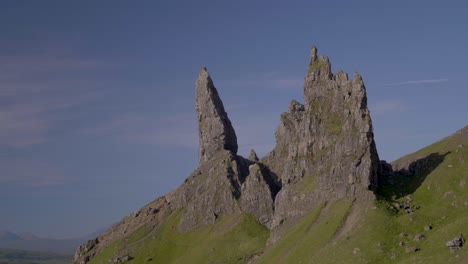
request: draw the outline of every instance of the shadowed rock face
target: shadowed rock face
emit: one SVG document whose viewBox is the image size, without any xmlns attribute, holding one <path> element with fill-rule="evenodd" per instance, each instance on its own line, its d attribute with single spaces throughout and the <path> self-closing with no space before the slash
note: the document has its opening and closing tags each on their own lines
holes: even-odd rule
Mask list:
<svg viewBox="0 0 468 264">
<path fill-rule="evenodd" d="M 321 203 L 344 198 L 352 200 L 358 198 L 373 199 L 373 193 L 378 183 L 377 176 L 380 168 L 380 164 L 374 140 L 371 118 L 367 105 L 366 89 L 360 75 L 355 72 L 353 80 L 349 80 L 347 74 L 341 71 L 335 74 L 331 73 L 331 65 L 328 58 L 324 56 L 317 56 L 317 47 L 312 47 L 310 61 L 304 83 L 304 106 L 293 99 L 288 108 L 288 112 L 282 114 L 276 133 L 277 144 L 274 150 L 262 160 L 272 172 L 280 178 L 283 187 L 275 199 L 275 213 L 272 225 L 273 230 L 278 228 L 281 224 L 302 216 Z M 302 187 L 309 184 L 307 188 Z"/>
<path fill-rule="evenodd" d="M 195 106 L 199 124 L 199 163 L 207 162 L 223 150 L 228 150 L 236 154 L 238 149 L 236 134 L 226 113 L 222 102 L 210 76 L 206 68 L 202 68 L 196 81 Z"/>
</svg>

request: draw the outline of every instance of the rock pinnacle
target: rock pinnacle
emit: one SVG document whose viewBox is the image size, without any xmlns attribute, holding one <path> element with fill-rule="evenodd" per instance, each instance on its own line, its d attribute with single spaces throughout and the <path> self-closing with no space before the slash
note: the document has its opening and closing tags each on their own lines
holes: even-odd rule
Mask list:
<svg viewBox="0 0 468 264">
<path fill-rule="evenodd" d="M 199 127 L 199 162 L 202 163 L 208 161 L 223 150 L 228 150 L 236 154 L 238 149 L 237 141 L 237 137 L 220 98 L 211 78 L 206 68 L 203 66 L 196 81 L 195 107 L 198 119 Z"/>
</svg>

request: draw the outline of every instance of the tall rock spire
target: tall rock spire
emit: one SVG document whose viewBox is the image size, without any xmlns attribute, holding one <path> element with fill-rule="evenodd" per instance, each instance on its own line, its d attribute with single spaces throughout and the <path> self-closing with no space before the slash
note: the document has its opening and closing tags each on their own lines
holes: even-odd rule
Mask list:
<svg viewBox="0 0 468 264">
<path fill-rule="evenodd" d="M 199 162 L 203 163 L 209 160 L 223 150 L 228 150 L 236 154 L 238 149 L 237 138 L 234 130 L 211 78 L 206 68 L 203 66 L 196 81 L 195 107 L 198 119 L 199 127 Z"/>
</svg>

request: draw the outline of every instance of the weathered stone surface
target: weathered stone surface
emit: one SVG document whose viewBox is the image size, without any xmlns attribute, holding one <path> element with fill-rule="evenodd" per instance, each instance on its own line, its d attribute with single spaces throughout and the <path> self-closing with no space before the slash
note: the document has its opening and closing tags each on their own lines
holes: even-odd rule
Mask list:
<svg viewBox="0 0 468 264">
<path fill-rule="evenodd" d="M 301 104 L 295 100 L 293 99 L 288 106 L 288 113 L 294 114 L 293 113 L 303 112 L 305 109 L 303 104 Z"/>
<path fill-rule="evenodd" d="M 243 211 L 252 213 L 258 220 L 262 224 L 267 227 L 270 227 L 274 211 L 274 200 L 280 188 L 276 183 L 274 179 L 263 165 L 257 163 L 249 166 L 249 175 L 246 179 L 241 188 L 241 194 L 240 204 Z"/>
<path fill-rule="evenodd" d="M 206 162 L 199 167 L 185 182 L 178 190 L 178 203 L 185 208 L 179 226 L 179 230 L 185 232 L 214 222 L 218 217 L 241 212 L 241 209 L 237 202 L 240 197 L 240 187 L 248 173 L 245 165 L 240 163 L 245 161 L 236 157 L 232 152 L 225 151 L 214 159 Z"/>
<path fill-rule="evenodd" d="M 465 240 L 463 235 L 461 233 L 460 236 L 458 236 L 451 240 L 446 243 L 446 246 L 449 247 L 451 253 L 454 253 L 460 249 L 465 244 Z"/>
<path fill-rule="evenodd" d="M 83 258 L 84 263 L 85 263 L 90 260 L 89 259 L 90 257 L 88 256 L 90 251 L 95 248 L 95 247 L 99 242 L 98 238 L 91 240 L 89 240 L 84 244 L 79 247 L 76 252 L 74 256 L 74 260 L 77 261 Z"/>
<path fill-rule="evenodd" d="M 409 247 L 405 248 L 405 252 L 408 253 L 412 253 L 418 251 L 419 249 L 413 246 L 414 247 Z"/>
<path fill-rule="evenodd" d="M 211 78 L 206 68 L 202 68 L 196 81 L 195 106 L 199 124 L 199 162 L 201 163 L 206 162 L 213 158 L 223 150 L 228 150 L 236 154 L 238 149 L 237 138 L 234 130 Z"/>
<path fill-rule="evenodd" d="M 253 150 L 255 149 L 251 149 L 250 154 L 248 158 L 248 160 L 255 162 L 259 161 L 259 159 L 255 151 Z"/>
<path fill-rule="evenodd" d="M 183 232 L 191 230 L 212 223 L 219 217 L 242 212 L 246 212 L 255 216 L 259 222 L 269 227 L 273 214 L 274 200 L 279 188 L 274 178 L 265 167 L 238 156 L 233 155 L 232 152 L 226 151 L 216 159 L 206 163 L 198 168 L 186 181 L 178 190 L 179 202 L 185 209 L 179 225 L 179 230 Z"/>
<path fill-rule="evenodd" d="M 324 56 L 317 56 L 317 49 L 314 45 L 311 50 L 311 57 L 304 84 L 304 106 L 293 100 L 288 107 L 288 112 L 281 114 L 280 123 L 276 131 L 276 148 L 261 160 L 281 180 L 282 188 L 275 201 L 275 214 L 272 225 L 273 230 L 283 223 L 287 223 L 303 216 L 313 208 L 326 201 L 331 201 L 344 198 L 352 200 L 357 197 L 370 200 L 374 197 L 372 192 L 378 185 L 378 174 L 380 170 L 380 164 L 374 140 L 372 123 L 367 105 L 366 89 L 360 75 L 356 72 L 353 80 L 349 80 L 345 72 L 340 72 L 334 75 L 331 71 L 331 65 L 329 59 Z M 305 178 L 314 183 L 311 188 L 295 188 L 303 183 Z M 269 242 L 274 242 L 275 232 L 273 232 L 273 239 Z"/>
<path fill-rule="evenodd" d="M 425 239 L 425 235 L 423 234 L 416 234 L 414 237 L 414 241 L 420 241 L 424 239 Z"/>
</svg>

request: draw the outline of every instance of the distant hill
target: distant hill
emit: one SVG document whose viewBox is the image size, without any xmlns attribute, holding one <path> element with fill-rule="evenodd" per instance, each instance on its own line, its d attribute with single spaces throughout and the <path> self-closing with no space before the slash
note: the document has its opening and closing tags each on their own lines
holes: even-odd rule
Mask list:
<svg viewBox="0 0 468 264">
<path fill-rule="evenodd" d="M 42 252 L 51 252 L 61 254 L 73 254 L 77 247 L 84 242 L 97 236 L 96 232 L 85 237 L 80 238 L 66 239 L 60 239 L 42 238 L 30 233 L 16 233 L 9 231 L 0 231 L 0 248 L 37 251 Z"/>
<path fill-rule="evenodd" d="M 66 255 L 50 253 L 38 252 L 22 250 L 4 249 L 0 249 L 0 264 L 61 264 L 70 263 L 72 259 L 72 255 Z"/>
</svg>

